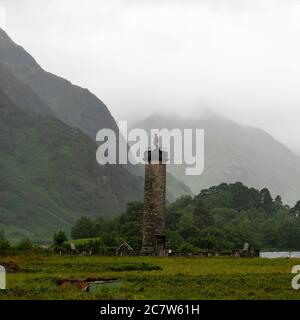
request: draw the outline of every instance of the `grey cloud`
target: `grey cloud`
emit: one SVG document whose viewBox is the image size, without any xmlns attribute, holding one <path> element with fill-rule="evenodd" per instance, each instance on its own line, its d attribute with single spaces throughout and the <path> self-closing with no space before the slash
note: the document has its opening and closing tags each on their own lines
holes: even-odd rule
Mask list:
<svg viewBox="0 0 300 320">
<path fill-rule="evenodd" d="M 300 1 L 266 0 L 214 0 L 112 0 L 54 0 L 50 1 L 26 0 L 1 1 L 7 8 L 9 34 L 35 57 L 43 67 L 93 91 L 106 103 L 117 119 L 142 118 L 153 112 L 171 110 L 178 114 L 191 115 L 204 106 L 238 121 L 263 128 L 290 146 L 299 148 L 300 127 L 295 119 L 300 117 L 299 79 L 300 75 L 300 44 L 298 40 L 300 31 Z"/>
</svg>

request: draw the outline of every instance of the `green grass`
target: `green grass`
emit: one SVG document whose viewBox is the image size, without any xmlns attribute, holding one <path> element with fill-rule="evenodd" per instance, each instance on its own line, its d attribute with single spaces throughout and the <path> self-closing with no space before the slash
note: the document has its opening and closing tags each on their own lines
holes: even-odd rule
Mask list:
<svg viewBox="0 0 300 320">
<path fill-rule="evenodd" d="M 180 258 L 117 257 L 61 256 L 21 255 L 10 257 L 0 257 L 0 263 L 8 266 L 7 279 L 7 290 L 0 292 L 0 299 L 300 299 L 300 291 L 292 290 L 291 283 L 293 276 L 290 272 L 293 266 L 300 263 L 300 259 L 262 259 L 258 258 L 248 259 L 224 258 Z M 69 280 L 88 280 L 120 280 L 116 285 L 104 285 L 89 293 L 81 291 L 77 284 Z"/>
</svg>

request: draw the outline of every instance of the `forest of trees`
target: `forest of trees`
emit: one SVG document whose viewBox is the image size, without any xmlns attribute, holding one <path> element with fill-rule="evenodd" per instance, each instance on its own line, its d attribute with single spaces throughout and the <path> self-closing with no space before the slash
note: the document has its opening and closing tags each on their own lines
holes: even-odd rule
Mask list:
<svg viewBox="0 0 300 320">
<path fill-rule="evenodd" d="M 228 184 L 224 183 L 217 186 L 204 190 L 195 197 L 183 196 L 166 208 L 166 246 L 174 251 L 189 252 L 196 252 L 200 250 L 226 250 L 241 249 L 244 243 L 248 242 L 253 248 L 269 250 L 300 250 L 300 201 L 292 208 L 283 204 L 280 195 L 273 199 L 268 189 L 259 190 L 247 187 L 240 183 Z M 137 251 L 141 249 L 142 235 L 143 204 L 139 202 L 133 202 L 128 204 L 126 212 L 115 218 L 111 219 L 98 218 L 94 220 L 84 217 L 80 218 L 73 227 L 71 234 L 73 239 L 97 238 L 97 244 L 101 243 L 101 247 L 104 252 L 110 248 L 116 248 L 124 239 Z"/>
</svg>

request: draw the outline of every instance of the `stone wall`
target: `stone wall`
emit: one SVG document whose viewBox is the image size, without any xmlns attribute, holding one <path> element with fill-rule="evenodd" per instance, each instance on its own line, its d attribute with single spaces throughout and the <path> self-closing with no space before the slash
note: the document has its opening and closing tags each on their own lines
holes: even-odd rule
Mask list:
<svg viewBox="0 0 300 320">
<path fill-rule="evenodd" d="M 147 163 L 145 166 L 145 174 L 144 197 L 144 212 L 143 235 L 143 244 L 141 254 L 146 255 L 165 255 L 165 211 L 166 189 L 166 164 L 156 161 L 153 163 Z"/>
</svg>

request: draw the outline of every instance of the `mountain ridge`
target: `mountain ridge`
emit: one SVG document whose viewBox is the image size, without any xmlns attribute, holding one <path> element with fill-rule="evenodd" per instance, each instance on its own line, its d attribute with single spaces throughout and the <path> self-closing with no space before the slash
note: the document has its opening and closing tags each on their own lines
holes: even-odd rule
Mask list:
<svg viewBox="0 0 300 320">
<path fill-rule="evenodd" d="M 118 127 L 107 106 L 97 97 L 87 89 L 71 83 L 70 81 L 44 70 L 28 52 L 22 47 L 18 45 L 8 36 L 6 32 L 2 30 L 0 34 L 0 61 L 14 76 L 33 89 L 50 108 L 57 118 L 64 122 L 68 125 L 79 129 L 91 137 L 95 142 L 96 133 L 103 128 L 109 128 L 118 133 Z"/>
<path fill-rule="evenodd" d="M 4 31 L 0 31 L 0 107 L 3 111 L 0 117 L 1 128 L 0 147 L 0 228 L 4 228 L 9 239 L 20 239 L 25 236 L 35 241 L 49 241 L 56 229 L 69 229 L 74 220 L 81 216 L 95 217 L 105 215 L 116 215 L 124 211 L 128 202 L 143 199 L 143 179 L 130 173 L 125 166 L 117 165 L 100 166 L 96 161 L 97 144 L 95 140 L 96 132 L 103 127 L 112 129 L 116 132 L 118 128 L 107 107 L 95 96 L 87 90 L 74 85 L 69 81 L 44 71 L 37 63 L 22 47 L 15 44 Z M 169 175 L 168 180 L 171 185 L 167 193 L 169 201 L 173 201 L 183 193 L 191 193 L 185 185 Z M 53 103 L 59 97 L 56 107 L 63 106 L 63 111 L 58 116 Z M 70 121 L 63 118 L 63 112 L 68 116 Z M 84 121 L 75 122 L 84 117 Z M 74 109 L 73 100 L 77 103 Z M 32 81 L 40 82 L 32 85 Z"/>
<path fill-rule="evenodd" d="M 300 189 L 300 157 L 289 148 L 262 129 L 244 125 L 218 115 L 211 114 L 201 118 L 197 118 L 197 114 L 193 119 L 184 118 L 180 119 L 172 114 L 167 118 L 163 116 L 151 115 L 147 118 L 137 123 L 135 127 L 143 128 L 148 131 L 152 128 L 164 128 L 171 129 L 176 128 L 183 129 L 187 128 L 196 129 L 194 128 L 204 129 L 205 133 L 205 166 L 204 173 L 199 177 L 185 176 L 183 167 L 173 165 L 169 167 L 169 171 L 179 180 L 183 181 L 196 194 L 202 190 L 211 186 L 219 184 L 223 182 L 228 183 L 240 182 L 260 189 L 267 186 L 271 191 L 274 198 L 277 194 L 281 194 L 286 202 L 293 205 L 299 199 L 298 192 Z"/>
<path fill-rule="evenodd" d="M 19 239 L 26 235 L 36 241 L 49 241 L 55 231 L 64 227 L 67 231 L 74 221 L 81 216 L 97 217 L 102 216 L 112 216 L 122 212 L 126 207 L 127 202 L 142 198 L 142 181 L 132 176 L 125 170 L 119 166 L 101 166 L 96 163 L 94 156 L 97 145 L 78 129 L 71 128 L 53 117 L 24 112 L 11 102 L 7 95 L 0 90 L 0 184 L 0 224 L 6 231 L 8 238 Z"/>
</svg>

